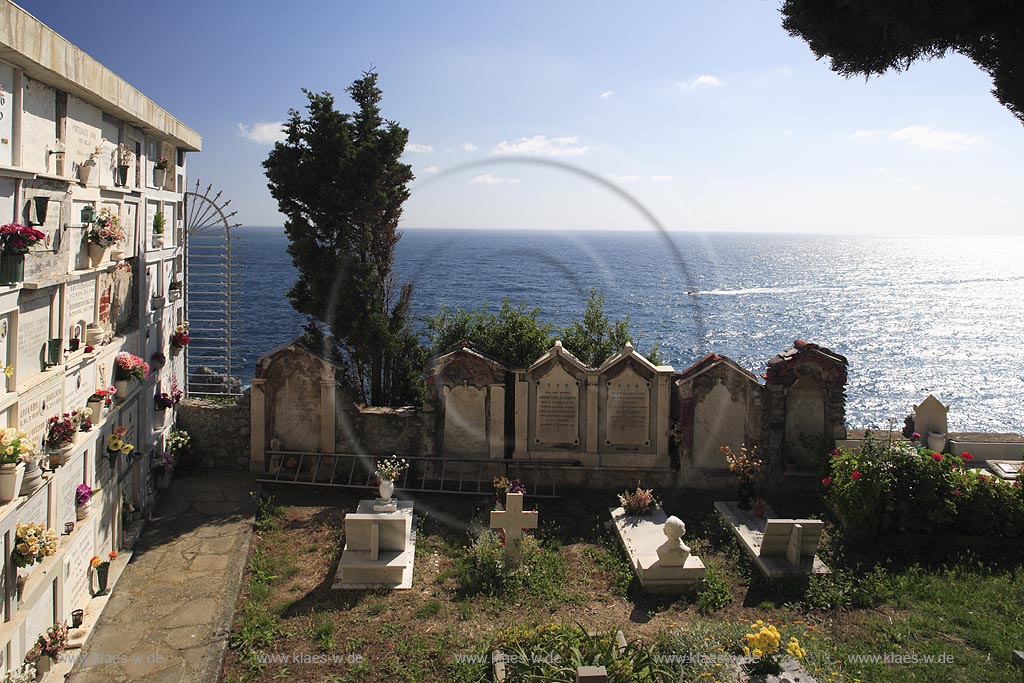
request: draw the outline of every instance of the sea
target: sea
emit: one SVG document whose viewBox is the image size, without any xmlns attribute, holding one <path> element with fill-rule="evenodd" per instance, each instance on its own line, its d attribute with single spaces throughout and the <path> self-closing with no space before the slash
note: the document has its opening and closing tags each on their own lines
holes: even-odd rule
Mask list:
<svg viewBox="0 0 1024 683">
<path fill-rule="evenodd" d="M 581 317 L 592 288 L 605 295 L 605 311 L 612 320 L 628 319 L 639 350 L 645 353 L 656 342 L 665 361 L 681 371 L 710 352 L 725 355 L 760 376 L 768 359 L 802 338 L 848 357 L 847 420 L 849 428 L 886 428 L 894 419 L 897 426 L 929 392 L 948 405 L 951 431 L 1024 432 L 1024 242 L 1013 236 L 877 236 L 691 232 L 405 229 L 395 251 L 396 280 L 413 282 L 412 315 L 422 335 L 426 320 L 444 306 L 459 308 L 499 307 L 504 299 L 541 309 L 540 317 L 560 328 Z M 257 360 L 268 351 L 299 336 L 304 322 L 285 297 L 296 276 L 282 228 L 244 227 L 233 232 L 233 268 L 242 293 L 235 336 L 235 366 L 247 385 Z"/>
</svg>

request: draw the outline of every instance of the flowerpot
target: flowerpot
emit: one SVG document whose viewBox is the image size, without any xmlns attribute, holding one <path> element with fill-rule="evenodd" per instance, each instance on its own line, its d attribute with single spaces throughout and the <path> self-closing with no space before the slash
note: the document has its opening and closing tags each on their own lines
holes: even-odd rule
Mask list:
<svg viewBox="0 0 1024 683">
<path fill-rule="evenodd" d="M 119 403 L 124 401 L 129 392 L 130 380 L 115 380 L 114 384 L 116 391 L 116 397 Z"/>
<path fill-rule="evenodd" d="M 737 507 L 742 510 L 752 510 L 752 499 L 754 492 L 753 482 L 747 481 L 741 481 L 738 486 L 737 493 L 738 499 L 738 503 Z"/>
<path fill-rule="evenodd" d="M 80 628 L 84 620 L 84 609 L 76 609 L 71 611 L 72 621 L 71 628 Z"/>
<path fill-rule="evenodd" d="M 168 289 L 168 298 L 172 301 L 176 301 L 181 299 L 181 289 Z"/>
<path fill-rule="evenodd" d="M 35 206 L 36 214 L 36 224 L 41 225 L 45 224 L 49 206 L 50 198 L 45 196 L 37 196 L 33 198 Z"/>
<path fill-rule="evenodd" d="M 4 253 L 0 255 L 0 284 L 14 284 L 22 281 L 24 277 L 24 254 L 14 254 Z"/>
<path fill-rule="evenodd" d="M 385 502 L 389 502 L 394 491 L 394 481 L 390 479 L 382 479 L 379 486 L 380 499 Z"/>
<path fill-rule="evenodd" d="M 104 336 L 104 331 L 102 326 L 96 323 L 89 323 L 86 328 L 85 337 L 86 345 L 96 347 L 102 343 Z"/>
<path fill-rule="evenodd" d="M 76 519 L 80 521 L 88 517 L 91 511 L 91 500 L 76 505 Z"/>
<path fill-rule="evenodd" d="M 91 267 L 97 267 L 107 259 L 107 248 L 101 245 L 91 242 L 90 241 L 88 248 L 90 264 Z"/>
<path fill-rule="evenodd" d="M 0 465 L 0 501 L 9 501 L 15 499 L 20 493 L 25 473 L 25 463 L 17 463 L 15 464 L 4 464 Z"/>
<path fill-rule="evenodd" d="M 110 258 L 115 261 L 122 261 L 125 257 L 125 251 L 121 248 L 112 248 L 110 254 Z"/>
<path fill-rule="evenodd" d="M 48 449 L 49 463 L 51 469 L 55 469 L 68 461 L 68 456 L 74 444 L 70 444 L 59 448 L 54 448 Z"/>
<path fill-rule="evenodd" d="M 158 188 L 163 188 L 165 184 L 167 170 L 165 169 L 153 168 L 153 175 L 154 185 Z"/>
<path fill-rule="evenodd" d="M 172 471 L 163 469 L 158 472 L 158 473 L 155 479 L 155 485 L 158 490 L 166 490 L 170 485 L 172 478 Z"/>
<path fill-rule="evenodd" d="M 130 166 L 124 165 L 119 165 L 117 168 L 117 178 L 118 182 L 117 184 L 123 187 L 128 185 L 128 175 Z"/>
<path fill-rule="evenodd" d="M 152 237 L 152 245 L 153 249 L 162 249 L 164 246 L 164 234 L 156 234 L 154 233 Z"/>
<path fill-rule="evenodd" d="M 96 596 L 106 594 L 109 575 L 109 563 L 101 564 L 95 568 L 97 583 L 97 590 L 95 594 Z"/>
<path fill-rule="evenodd" d="M 151 307 L 154 311 L 164 307 L 166 303 L 165 297 L 161 296 L 155 296 L 151 298 Z"/>
<path fill-rule="evenodd" d="M 29 496 L 41 487 L 43 484 L 42 472 L 36 459 L 32 459 L 25 464 L 23 480 L 20 489 L 20 495 L 25 496 Z"/>
<path fill-rule="evenodd" d="M 79 350 L 80 344 L 80 339 L 76 338 L 69 339 L 68 348 L 69 352 L 75 352 Z"/>
<path fill-rule="evenodd" d="M 88 185 L 92 170 L 95 164 L 93 163 L 85 163 L 80 165 L 79 164 L 78 173 L 80 184 Z"/>
<path fill-rule="evenodd" d="M 55 338 L 48 341 L 47 355 L 48 365 L 53 366 L 59 365 L 63 360 L 63 342 L 62 338 Z"/>
<path fill-rule="evenodd" d="M 102 397 L 96 399 L 90 398 L 87 402 L 87 407 L 92 410 L 92 420 L 95 425 L 101 418 L 103 413 L 104 401 Z"/>
<path fill-rule="evenodd" d="M 928 448 L 937 453 L 943 453 L 945 449 L 947 438 L 946 434 L 935 432 L 929 432 L 927 436 L 927 444 Z"/>
<path fill-rule="evenodd" d="M 36 669 L 37 675 L 41 676 L 50 672 L 52 667 L 53 661 L 48 655 L 41 655 L 36 661 Z"/>
</svg>

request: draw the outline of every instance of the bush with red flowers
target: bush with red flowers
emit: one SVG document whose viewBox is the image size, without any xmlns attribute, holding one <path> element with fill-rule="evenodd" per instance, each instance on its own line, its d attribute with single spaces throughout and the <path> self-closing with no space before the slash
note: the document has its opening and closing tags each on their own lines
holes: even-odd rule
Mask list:
<svg viewBox="0 0 1024 683">
<path fill-rule="evenodd" d="M 46 235 L 42 231 L 16 223 L 0 226 L 0 251 L 5 254 L 25 254 L 36 243 L 45 239 Z"/>
<path fill-rule="evenodd" d="M 849 538 L 868 539 L 890 534 L 955 534 L 985 536 L 1024 537 L 1024 491 L 1018 482 L 1007 482 L 969 467 L 974 457 L 970 454 L 936 453 L 926 448 L 900 441 L 888 442 L 876 439 L 869 433 L 859 450 L 839 449 L 839 454 L 831 459 L 831 472 L 822 481 L 826 501 Z"/>
</svg>

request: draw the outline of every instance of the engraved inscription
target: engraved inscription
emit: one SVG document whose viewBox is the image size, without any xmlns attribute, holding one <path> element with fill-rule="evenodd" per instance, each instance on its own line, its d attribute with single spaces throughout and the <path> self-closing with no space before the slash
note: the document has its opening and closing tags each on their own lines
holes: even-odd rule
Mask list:
<svg viewBox="0 0 1024 683">
<path fill-rule="evenodd" d="M 606 411 L 607 416 L 606 441 L 611 445 L 649 445 L 650 395 L 650 383 L 630 368 L 608 383 Z"/>
<path fill-rule="evenodd" d="M 548 374 L 538 380 L 536 392 L 536 439 L 542 443 L 565 444 L 578 444 L 579 440 L 578 418 L 579 412 L 579 388 L 578 381 L 557 364 Z"/>
</svg>

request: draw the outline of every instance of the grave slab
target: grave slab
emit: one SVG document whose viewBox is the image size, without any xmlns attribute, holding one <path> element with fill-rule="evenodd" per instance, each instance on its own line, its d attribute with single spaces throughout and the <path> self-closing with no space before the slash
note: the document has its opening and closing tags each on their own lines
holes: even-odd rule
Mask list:
<svg viewBox="0 0 1024 683">
<path fill-rule="evenodd" d="M 658 508 L 649 516 L 627 516 L 623 507 L 609 508 L 612 520 L 612 527 L 626 550 L 633 570 L 640 582 L 643 591 L 649 593 L 671 593 L 687 591 L 705 579 L 705 567 L 700 558 L 692 553 L 687 556 L 682 566 L 663 566 L 657 550 L 667 542 L 664 527 L 668 517 L 662 509 Z"/>
<path fill-rule="evenodd" d="M 345 515 L 345 530 L 346 542 L 332 588 L 339 590 L 367 590 L 377 588 L 389 588 L 395 590 L 411 589 L 415 550 L 415 533 L 412 522 L 414 503 L 410 501 L 397 501 L 397 510 L 389 512 L 374 512 L 375 500 L 360 500 L 355 513 Z"/>
<path fill-rule="evenodd" d="M 764 518 L 757 517 L 750 511 L 741 510 L 735 502 L 717 501 L 715 508 L 730 526 L 745 551 L 763 575 L 769 580 L 830 573 L 830 569 L 815 555 L 823 526 L 821 520 L 805 519 L 785 519 L 775 517 L 772 509 L 766 509 Z"/>
</svg>

